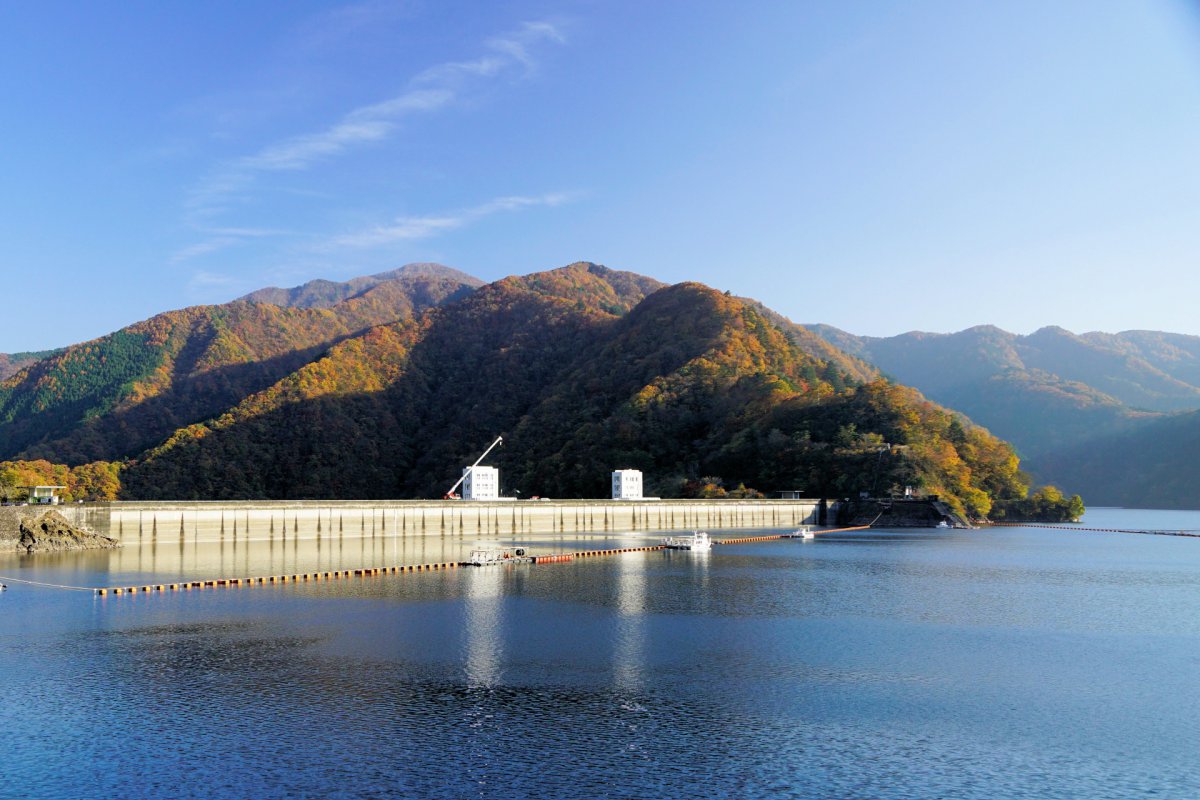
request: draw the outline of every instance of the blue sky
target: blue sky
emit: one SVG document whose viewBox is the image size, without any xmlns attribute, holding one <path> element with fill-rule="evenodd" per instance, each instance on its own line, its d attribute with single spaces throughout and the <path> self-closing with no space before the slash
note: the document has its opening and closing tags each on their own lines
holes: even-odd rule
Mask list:
<svg viewBox="0 0 1200 800">
<path fill-rule="evenodd" d="M 1200 334 L 1200 315 L 1192 308 L 1200 278 L 1200 13 L 1183 0 L 946 2 L 382 2 L 63 3 L 1 5 L 0 257 L 8 298 L 0 328 L 0 353 L 85 341 L 163 310 L 230 299 L 256 288 L 379 272 L 411 261 L 439 261 L 487 280 L 589 260 L 675 282 L 690 279 L 759 299 L 799 322 L 824 322 L 871 336 L 993 323 L 1023 333 L 1051 323 L 1079 331 L 1148 328 Z"/>
</svg>

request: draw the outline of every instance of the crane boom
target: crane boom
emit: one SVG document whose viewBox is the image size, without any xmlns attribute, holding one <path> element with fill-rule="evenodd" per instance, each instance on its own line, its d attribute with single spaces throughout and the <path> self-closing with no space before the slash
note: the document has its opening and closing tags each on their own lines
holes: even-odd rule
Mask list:
<svg viewBox="0 0 1200 800">
<path fill-rule="evenodd" d="M 453 497 L 455 491 L 463 482 L 475 467 L 498 445 L 502 443 L 502 436 L 498 436 L 496 439 L 483 453 L 464 473 L 447 492 L 445 496 L 447 498 Z"/>
</svg>

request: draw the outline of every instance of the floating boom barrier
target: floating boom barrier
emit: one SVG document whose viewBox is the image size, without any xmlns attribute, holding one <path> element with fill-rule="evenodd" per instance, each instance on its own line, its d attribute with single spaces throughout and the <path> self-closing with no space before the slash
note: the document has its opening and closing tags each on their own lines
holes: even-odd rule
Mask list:
<svg viewBox="0 0 1200 800">
<path fill-rule="evenodd" d="M 1068 531 L 1075 532 L 1097 532 L 1185 537 L 1192 538 L 1200 538 L 1200 531 L 1192 530 L 1168 530 L 1095 528 L 1074 526 L 1038 524 L 1011 522 L 999 522 L 991 524 L 995 527 L 1021 527 Z"/>
<path fill-rule="evenodd" d="M 471 562 L 442 562 L 436 563 L 398 566 L 374 567 L 278 575 L 212 579 L 96 588 L 59 585 L 12 578 L 5 579 L 31 585 L 91 592 L 98 597 L 157 594 L 221 588 L 276 586 L 286 584 L 309 583 L 396 574 L 452 570 L 465 566 L 471 566 Z M 528 563 L 543 564 L 572 562 L 577 559 L 665 550 L 665 545 L 655 545 L 597 550 L 590 550 L 531 556 Z M 713 544 L 725 545 L 780 540 L 784 538 L 784 534 L 717 540 Z M 817 535 L 864 530 L 872 527 L 868 525 L 812 531 Z"/>
<path fill-rule="evenodd" d="M 533 557 L 533 563 L 552 563 L 568 561 L 581 558 L 608 556 L 627 553 L 659 551 L 665 549 L 665 545 L 656 545 L 614 549 L 582 551 Z"/>
<path fill-rule="evenodd" d="M 446 562 L 429 564 L 365 568 L 245 578 L 231 578 L 98 588 L 92 590 L 96 596 L 106 596 L 151 594 L 219 588 L 253 587 L 371 577 L 382 575 L 449 570 L 471 565 L 469 562 Z M 531 562 L 537 564 L 569 562 L 579 558 L 606 556 L 619 554 L 663 550 L 663 545 L 648 546 L 541 555 L 531 557 Z M 80 587 L 57 587 L 62 588 L 84 588 Z"/>
<path fill-rule="evenodd" d="M 462 565 L 458 562 L 383 567 L 374 567 L 283 575 L 217 579 L 116 587 L 97 588 L 93 590 L 96 596 L 150 594 L 216 588 L 275 585 L 369 577 L 382 575 L 455 569 Z"/>
</svg>

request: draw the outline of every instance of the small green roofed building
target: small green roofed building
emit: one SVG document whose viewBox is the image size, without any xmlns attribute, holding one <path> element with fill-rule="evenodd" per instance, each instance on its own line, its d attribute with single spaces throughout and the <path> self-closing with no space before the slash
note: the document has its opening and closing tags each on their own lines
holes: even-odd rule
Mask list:
<svg viewBox="0 0 1200 800">
<path fill-rule="evenodd" d="M 43 504 L 56 505 L 61 503 L 61 499 L 56 492 L 66 489 L 68 487 L 56 485 L 42 485 L 40 486 L 22 486 L 17 488 L 28 490 L 29 494 L 29 503 L 34 504 Z"/>
</svg>

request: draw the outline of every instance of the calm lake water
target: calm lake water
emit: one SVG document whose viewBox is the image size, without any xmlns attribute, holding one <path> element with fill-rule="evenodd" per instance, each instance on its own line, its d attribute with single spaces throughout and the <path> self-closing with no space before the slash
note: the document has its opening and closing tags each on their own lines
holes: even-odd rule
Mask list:
<svg viewBox="0 0 1200 800">
<path fill-rule="evenodd" d="M 644 553 L 550 565 L 519 565 L 316 583 L 114 598 L 14 584 L 0 596 L 0 738 L 0 797 L 627 798 L 1197 798 L 1200 789 L 1200 539 L 1011 528 L 985 531 L 876 531 L 720 547 L 710 554 Z M 2 575 L 73 585 L 94 586 L 444 560 L 475 541 L 349 538 L 327 541 L 161 549 L 136 547 L 105 553 L 0 558 Z M 1099 509 L 1084 525 L 1200 530 L 1200 513 Z M 647 536 L 580 540 L 555 537 L 529 543 L 534 551 L 647 543 Z"/>
</svg>

